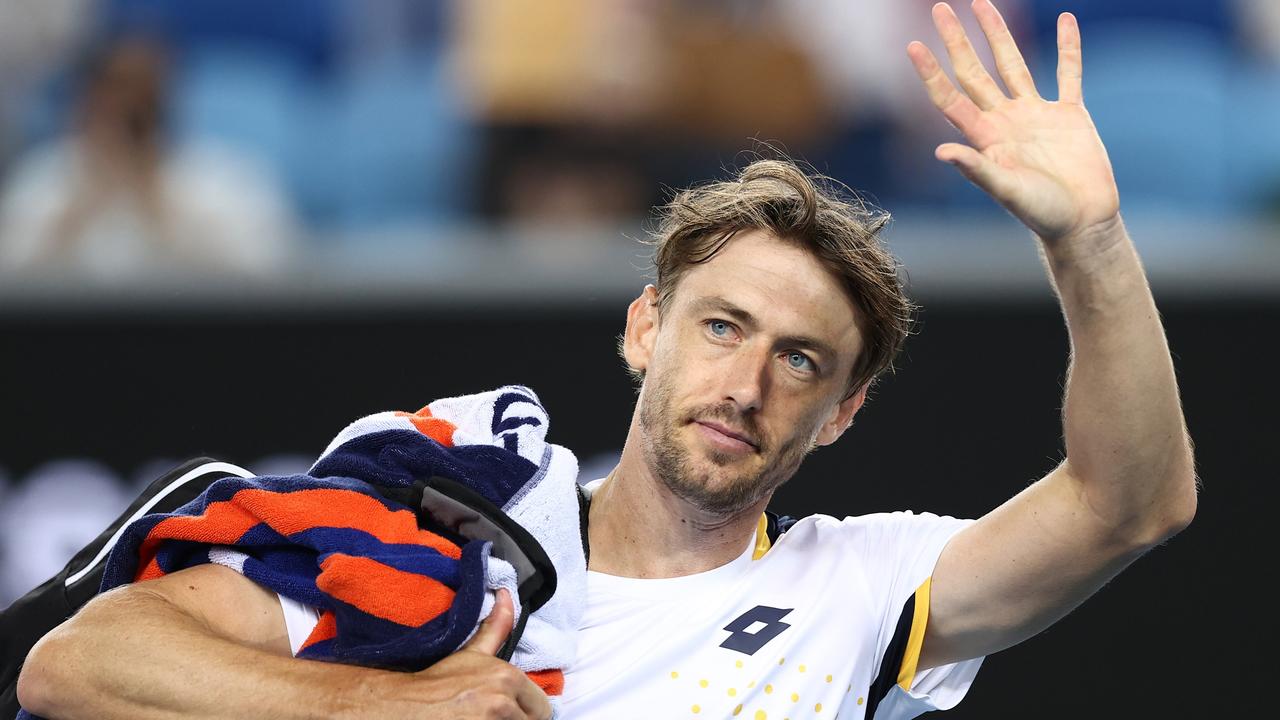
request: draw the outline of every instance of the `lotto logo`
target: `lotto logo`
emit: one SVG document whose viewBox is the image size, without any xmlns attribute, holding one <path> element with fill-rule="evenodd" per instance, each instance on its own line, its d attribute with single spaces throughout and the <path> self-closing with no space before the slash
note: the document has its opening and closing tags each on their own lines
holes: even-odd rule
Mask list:
<svg viewBox="0 0 1280 720">
<path fill-rule="evenodd" d="M 791 626 L 780 621 L 794 609 L 781 609 L 761 605 L 755 607 L 739 616 L 723 628 L 731 633 L 719 646 L 745 654 L 752 655 Z"/>
</svg>

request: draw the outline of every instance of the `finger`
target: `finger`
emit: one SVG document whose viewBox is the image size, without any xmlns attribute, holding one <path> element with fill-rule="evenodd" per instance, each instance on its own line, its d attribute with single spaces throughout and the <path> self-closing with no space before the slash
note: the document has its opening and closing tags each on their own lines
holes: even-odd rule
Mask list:
<svg viewBox="0 0 1280 720">
<path fill-rule="evenodd" d="M 521 686 L 517 693 L 516 699 L 520 707 L 529 718 L 536 720 L 548 720 L 552 715 L 552 710 L 550 702 L 544 691 L 531 680 L 526 677 L 526 681 Z"/>
<path fill-rule="evenodd" d="M 501 588 L 497 591 L 495 603 L 488 617 L 484 619 L 472 637 L 460 650 L 471 650 L 492 656 L 496 655 L 511 632 L 514 622 L 514 608 L 510 596 L 506 590 Z"/>
<path fill-rule="evenodd" d="M 992 50 L 999 75 L 1012 96 L 1016 98 L 1025 96 L 1038 97 L 1033 78 L 1018 47 L 998 9 L 988 0 L 974 0 L 973 10 Z"/>
<path fill-rule="evenodd" d="M 956 143 L 944 143 L 935 150 L 935 157 L 954 166 L 968 179 L 990 195 L 999 200 L 1010 196 L 1012 182 L 1004 170 L 972 147 Z"/>
<path fill-rule="evenodd" d="M 979 108 L 988 109 L 1005 99 L 1005 95 L 995 83 L 982 64 L 957 16 L 947 3 L 939 3 L 933 6 L 933 18 L 935 26 L 945 46 L 957 79 L 964 90 Z"/>
<path fill-rule="evenodd" d="M 1058 59 L 1057 77 L 1059 101 L 1078 104 L 1082 103 L 1082 65 L 1081 40 L 1077 19 L 1070 13 L 1062 13 L 1058 19 L 1057 31 Z"/>
<path fill-rule="evenodd" d="M 954 126 L 973 141 L 972 133 L 978 125 L 982 112 L 969 97 L 958 91 L 945 73 L 933 53 L 922 43 L 915 41 L 908 45 L 908 54 L 933 103 Z"/>
</svg>

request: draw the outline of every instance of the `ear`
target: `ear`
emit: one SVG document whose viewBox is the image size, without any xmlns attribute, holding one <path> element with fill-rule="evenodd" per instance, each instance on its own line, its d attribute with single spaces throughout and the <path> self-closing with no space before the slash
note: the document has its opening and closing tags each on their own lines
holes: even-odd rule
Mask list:
<svg viewBox="0 0 1280 720">
<path fill-rule="evenodd" d="M 660 323 L 657 289 L 651 284 L 645 286 L 641 294 L 630 304 L 627 314 L 627 322 L 623 340 L 623 353 L 626 361 L 632 370 L 640 372 L 647 370 L 653 351 Z"/>
<path fill-rule="evenodd" d="M 868 388 L 868 384 L 864 383 L 860 389 L 838 404 L 828 419 L 820 428 L 815 443 L 820 446 L 828 445 L 834 442 L 851 426 L 854 416 L 863 405 L 865 401 Z"/>
</svg>

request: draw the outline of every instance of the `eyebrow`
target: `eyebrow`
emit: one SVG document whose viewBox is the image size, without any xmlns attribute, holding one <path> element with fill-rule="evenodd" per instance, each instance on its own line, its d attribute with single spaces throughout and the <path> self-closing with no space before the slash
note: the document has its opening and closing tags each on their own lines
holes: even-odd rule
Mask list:
<svg viewBox="0 0 1280 720">
<path fill-rule="evenodd" d="M 719 313 L 727 316 L 748 330 L 757 330 L 760 325 L 758 319 L 748 311 L 721 297 L 700 297 L 692 302 L 692 308 L 697 313 Z M 792 334 L 779 337 L 778 342 L 783 345 L 811 351 L 818 355 L 824 360 L 835 360 L 838 356 L 834 348 L 822 341 L 809 336 Z"/>
</svg>

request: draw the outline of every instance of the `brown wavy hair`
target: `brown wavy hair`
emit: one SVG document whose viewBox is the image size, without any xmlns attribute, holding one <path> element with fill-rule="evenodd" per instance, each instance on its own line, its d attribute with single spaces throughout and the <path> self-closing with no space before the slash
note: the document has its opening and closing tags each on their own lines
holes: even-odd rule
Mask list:
<svg viewBox="0 0 1280 720">
<path fill-rule="evenodd" d="M 824 176 L 807 173 L 791 160 L 763 159 L 751 163 L 730 180 L 709 183 L 681 191 L 659 209 L 658 226 L 652 237 L 659 311 L 669 304 L 683 274 L 690 266 L 709 261 L 739 232 L 759 229 L 809 250 L 840 280 L 859 313 L 858 324 L 866 343 L 853 368 L 848 387 L 850 396 L 891 368 L 909 333 L 914 307 L 907 297 L 899 273 L 899 263 L 878 237 L 891 216 L 867 205 L 844 186 Z"/>
</svg>

